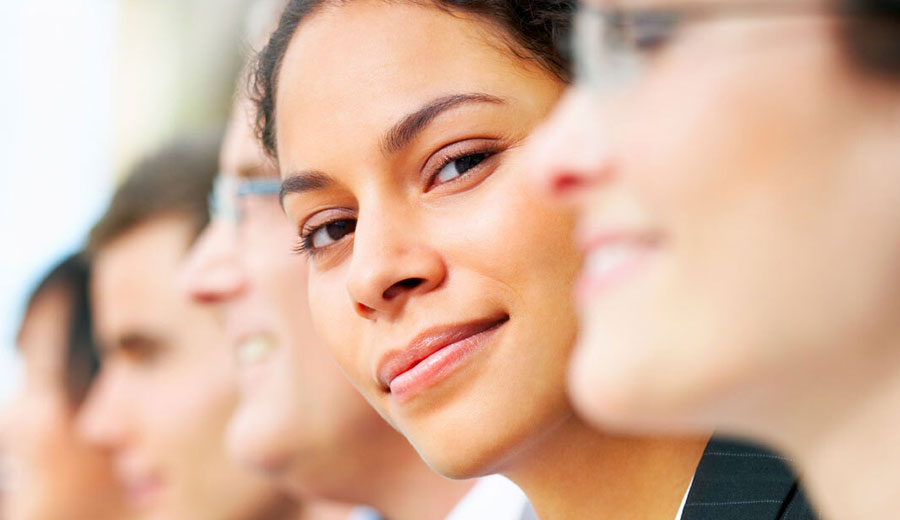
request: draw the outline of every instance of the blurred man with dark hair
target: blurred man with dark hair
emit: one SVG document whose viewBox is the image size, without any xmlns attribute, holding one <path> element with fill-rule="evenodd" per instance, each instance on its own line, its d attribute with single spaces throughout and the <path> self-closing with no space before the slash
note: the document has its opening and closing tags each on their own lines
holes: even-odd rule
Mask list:
<svg viewBox="0 0 900 520">
<path fill-rule="evenodd" d="M 216 170 L 218 139 L 203 138 L 183 141 L 165 149 L 140 164 L 117 191 L 107 211 L 90 233 L 88 249 L 93 261 L 91 289 L 96 334 L 103 360 L 98 380 L 89 394 L 80 427 L 86 438 L 112 452 L 114 468 L 125 489 L 127 500 L 148 518 L 172 520 L 276 520 L 301 517 L 299 507 L 268 484 L 233 463 L 225 454 L 222 437 L 236 400 L 233 360 L 223 345 L 223 334 L 212 312 L 192 302 L 177 289 L 176 275 L 184 255 L 208 219 L 206 201 Z"/>
<path fill-rule="evenodd" d="M 88 305 L 88 266 L 80 256 L 71 255 L 55 266 L 38 284 L 29 298 L 17 338 L 17 345 L 25 366 L 25 377 L 19 393 L 5 414 L 2 426 L 3 448 L 9 463 L 9 492 L 0 508 L 0 518 L 7 520 L 64 520 L 68 519 L 119 520 L 127 517 L 121 498 L 121 493 L 111 473 L 108 459 L 98 450 L 85 444 L 75 433 L 74 423 L 89 385 L 96 371 L 97 359 L 92 339 L 90 309 Z"/>
</svg>

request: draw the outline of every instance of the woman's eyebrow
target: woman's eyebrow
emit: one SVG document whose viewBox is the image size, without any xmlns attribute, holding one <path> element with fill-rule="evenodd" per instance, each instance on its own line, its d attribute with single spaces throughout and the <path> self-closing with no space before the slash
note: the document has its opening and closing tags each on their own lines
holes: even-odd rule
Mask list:
<svg viewBox="0 0 900 520">
<path fill-rule="evenodd" d="M 279 194 L 279 198 L 282 203 L 285 196 L 292 193 L 301 193 L 328 188 L 334 184 L 334 180 L 330 177 L 319 171 L 312 170 L 289 174 L 282 182 Z"/>
<path fill-rule="evenodd" d="M 381 150 L 387 155 L 396 153 L 407 145 L 435 118 L 442 113 L 463 104 L 470 103 L 486 103 L 501 104 L 505 103 L 504 99 L 484 93 L 467 93 L 444 96 L 430 101 L 414 112 L 410 113 L 388 130 L 382 140 Z"/>
</svg>

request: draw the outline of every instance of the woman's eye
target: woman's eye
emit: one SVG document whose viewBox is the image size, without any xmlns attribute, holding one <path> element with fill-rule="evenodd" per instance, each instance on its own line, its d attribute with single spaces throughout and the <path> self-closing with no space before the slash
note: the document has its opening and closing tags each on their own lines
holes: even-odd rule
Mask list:
<svg viewBox="0 0 900 520">
<path fill-rule="evenodd" d="M 441 184 L 451 180 L 464 174 L 468 171 L 476 166 L 487 158 L 489 154 L 485 152 L 470 154 L 452 160 L 442 167 L 434 178 L 434 184 Z"/>
<path fill-rule="evenodd" d="M 327 246 L 339 240 L 354 231 L 356 226 L 356 219 L 339 219 L 327 223 L 312 231 L 309 235 L 306 240 L 309 250 L 316 250 Z"/>
</svg>

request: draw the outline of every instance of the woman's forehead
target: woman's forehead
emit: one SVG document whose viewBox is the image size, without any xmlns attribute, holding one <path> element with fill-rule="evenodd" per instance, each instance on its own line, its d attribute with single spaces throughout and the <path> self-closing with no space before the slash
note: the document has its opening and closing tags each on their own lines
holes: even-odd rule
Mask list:
<svg viewBox="0 0 900 520">
<path fill-rule="evenodd" d="M 369 93 L 380 93 L 390 97 L 414 94 L 424 86 L 440 82 L 463 83 L 466 79 L 485 75 L 513 57 L 494 27 L 473 17 L 444 11 L 415 3 L 387 3 L 380 1 L 359 0 L 315 14 L 301 25 L 287 49 L 278 82 L 279 106 L 288 97 L 301 96 L 308 105 L 318 96 L 332 102 L 340 95 L 352 100 Z M 385 99 L 378 98 L 379 106 Z"/>
</svg>

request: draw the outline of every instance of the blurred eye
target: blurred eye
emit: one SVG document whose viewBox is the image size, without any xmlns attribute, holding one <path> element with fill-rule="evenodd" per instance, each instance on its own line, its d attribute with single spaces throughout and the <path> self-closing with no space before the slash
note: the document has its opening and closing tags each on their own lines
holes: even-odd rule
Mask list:
<svg viewBox="0 0 900 520">
<path fill-rule="evenodd" d="M 158 341 L 152 338 L 143 336 L 139 334 L 124 335 L 120 340 L 118 348 L 111 350 L 106 357 L 104 355 L 104 360 L 111 355 L 134 364 L 145 365 L 149 365 L 157 361 L 162 354 L 164 349 L 162 344 Z"/>
<path fill-rule="evenodd" d="M 679 28 L 681 19 L 676 12 L 648 11 L 632 14 L 628 22 L 628 38 L 634 49 L 646 54 L 652 54 L 660 51 L 670 43 Z"/>
<path fill-rule="evenodd" d="M 464 174 L 485 160 L 490 155 L 486 152 L 479 152 L 465 155 L 448 161 L 438 172 L 434 178 L 433 184 L 441 184 L 452 180 Z"/>
<path fill-rule="evenodd" d="M 339 240 L 349 234 L 355 231 L 356 223 L 356 219 L 341 219 L 332 221 L 320 226 L 312 231 L 306 239 L 309 250 L 316 250 L 327 246 Z"/>
</svg>

